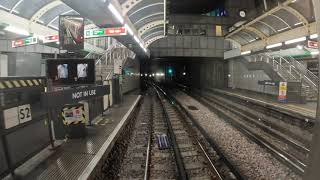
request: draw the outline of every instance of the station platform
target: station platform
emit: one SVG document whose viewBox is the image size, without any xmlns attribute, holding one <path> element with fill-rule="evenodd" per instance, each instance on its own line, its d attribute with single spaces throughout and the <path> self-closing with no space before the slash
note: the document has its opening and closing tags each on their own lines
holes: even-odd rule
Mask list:
<svg viewBox="0 0 320 180">
<path fill-rule="evenodd" d="M 106 111 L 103 116 L 101 116 L 95 119 L 92 126 L 87 126 L 88 134 L 86 138 L 82 139 L 70 139 L 60 142 L 60 145 L 54 150 L 48 150 L 52 147 L 45 149 L 37 155 L 15 170 L 16 179 L 33 180 L 37 179 L 54 180 L 58 179 L 63 180 L 88 179 L 90 175 L 94 170 L 100 159 L 108 153 L 109 153 L 123 127 L 124 126 L 139 103 L 141 96 L 133 93 L 124 96 L 122 104 L 111 108 Z M 4 179 L 13 179 L 11 176 Z"/>
<path fill-rule="evenodd" d="M 232 96 L 239 98 L 256 103 L 261 104 L 265 106 L 274 107 L 281 111 L 289 113 L 298 114 L 307 117 L 314 119 L 316 115 L 316 109 L 317 103 L 315 102 L 307 102 L 306 104 L 286 103 L 281 103 L 279 102 L 275 99 L 267 95 L 265 95 L 245 90 L 233 89 L 207 89 L 207 91 L 225 94 L 225 95 Z"/>
</svg>

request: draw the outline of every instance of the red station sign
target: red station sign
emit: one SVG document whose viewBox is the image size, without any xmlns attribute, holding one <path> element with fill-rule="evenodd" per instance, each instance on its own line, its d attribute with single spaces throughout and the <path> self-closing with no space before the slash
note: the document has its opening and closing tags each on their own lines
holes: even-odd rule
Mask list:
<svg viewBox="0 0 320 180">
<path fill-rule="evenodd" d="M 116 36 L 120 36 L 127 35 L 127 31 L 125 27 L 116 27 L 114 28 L 107 28 L 97 29 L 93 29 L 85 30 L 85 38 L 92 38 L 101 37 Z"/>
<path fill-rule="evenodd" d="M 308 44 L 308 48 L 317 49 L 319 48 L 319 45 L 317 41 L 310 41 L 309 39 Z"/>
<path fill-rule="evenodd" d="M 59 40 L 59 35 L 52 35 L 44 37 L 43 42 L 43 43 L 47 43 L 58 42 Z"/>
<path fill-rule="evenodd" d="M 12 47 L 14 48 L 24 46 L 36 44 L 38 43 L 38 38 L 34 37 L 28 37 L 28 38 L 16 40 L 14 41 L 12 41 Z"/>
</svg>

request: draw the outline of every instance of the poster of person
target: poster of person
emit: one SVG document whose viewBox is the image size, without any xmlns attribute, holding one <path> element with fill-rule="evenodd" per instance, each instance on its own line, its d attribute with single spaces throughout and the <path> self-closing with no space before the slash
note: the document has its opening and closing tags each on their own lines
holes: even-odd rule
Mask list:
<svg viewBox="0 0 320 180">
<path fill-rule="evenodd" d="M 88 75 L 88 64 L 78 64 L 77 67 L 77 74 L 78 78 L 86 78 Z"/>
<path fill-rule="evenodd" d="M 57 65 L 57 79 L 67 79 L 68 77 L 68 64 L 61 64 Z"/>
</svg>

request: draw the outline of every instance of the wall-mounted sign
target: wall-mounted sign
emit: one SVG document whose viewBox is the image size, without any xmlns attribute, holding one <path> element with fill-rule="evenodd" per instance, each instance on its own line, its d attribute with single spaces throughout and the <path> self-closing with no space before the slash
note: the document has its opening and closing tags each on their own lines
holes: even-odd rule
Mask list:
<svg viewBox="0 0 320 180">
<path fill-rule="evenodd" d="M 63 123 L 66 125 L 74 124 L 85 123 L 86 119 L 85 118 L 85 114 L 84 105 L 82 104 L 77 104 L 73 105 L 67 105 L 63 107 L 62 111 L 62 115 Z"/>
<path fill-rule="evenodd" d="M 279 82 L 275 81 L 267 80 L 263 80 L 265 81 L 258 81 L 258 85 L 273 86 L 278 86 L 279 84 Z"/>
<path fill-rule="evenodd" d="M 98 86 L 90 87 L 75 89 L 71 89 L 60 91 L 43 93 L 42 96 L 42 105 L 46 107 L 53 108 L 60 107 L 61 105 L 77 103 L 77 102 L 90 99 L 97 97 L 101 97 L 105 95 L 110 93 L 110 89 L 109 85 L 104 85 L 106 86 Z"/>
<path fill-rule="evenodd" d="M 30 104 L 26 104 L 24 105 L 23 105 L 4 110 L 4 125 L 5 129 L 8 129 L 14 127 L 18 125 L 32 120 L 31 108 Z"/>
<path fill-rule="evenodd" d="M 29 37 L 27 38 L 21 39 L 13 41 L 12 42 L 12 47 L 14 48 L 24 46 L 36 44 L 38 43 L 38 38 L 36 37 Z"/>
<path fill-rule="evenodd" d="M 117 27 L 115 28 L 107 28 L 97 29 L 93 29 L 85 30 L 85 38 L 93 38 L 98 37 L 115 36 L 120 36 L 127 35 L 127 31 L 125 27 Z"/>
<path fill-rule="evenodd" d="M 287 102 L 287 82 L 280 82 L 279 85 L 279 91 L 278 100 L 281 102 Z"/>
<path fill-rule="evenodd" d="M 59 40 L 59 35 L 52 35 L 44 37 L 43 42 L 43 43 L 47 43 L 58 42 Z"/>
<path fill-rule="evenodd" d="M 317 41 L 314 41 L 308 40 L 308 48 L 317 49 L 319 48 L 319 45 Z"/>
</svg>

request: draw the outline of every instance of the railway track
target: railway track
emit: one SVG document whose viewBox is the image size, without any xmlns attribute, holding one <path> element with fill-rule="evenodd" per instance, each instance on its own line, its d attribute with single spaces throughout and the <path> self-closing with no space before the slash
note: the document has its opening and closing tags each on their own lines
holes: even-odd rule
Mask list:
<svg viewBox="0 0 320 180">
<path fill-rule="evenodd" d="M 272 128 L 272 125 L 264 123 L 263 119 L 257 115 L 258 113 L 254 117 L 254 110 L 241 107 L 242 106 L 222 97 L 211 94 L 202 95 L 186 92 L 190 95 L 198 100 L 214 112 L 222 117 L 248 137 L 255 142 L 261 146 L 266 149 L 278 159 L 297 173 L 299 174 L 303 174 L 305 170 L 306 166 L 306 161 L 308 156 L 309 150 L 305 143 L 300 141 Z M 250 116 L 247 114 L 251 112 Z M 268 118 L 265 115 L 264 118 Z"/>
<path fill-rule="evenodd" d="M 164 95 L 158 90 L 149 88 L 149 96 L 145 96 L 145 101 L 142 107 L 141 113 L 138 115 L 136 124 L 124 159 L 121 168 L 118 178 L 121 179 L 215 179 L 219 180 L 226 179 L 242 179 L 230 166 L 226 165 L 225 160 L 220 155 L 201 134 L 201 133 L 194 128 L 186 118 L 181 111 L 172 104 L 173 102 L 166 99 Z"/>
</svg>

